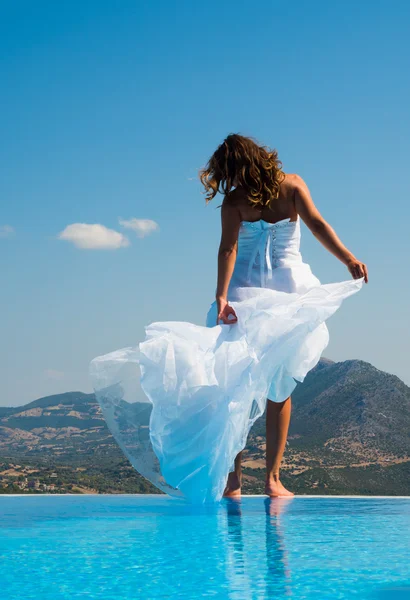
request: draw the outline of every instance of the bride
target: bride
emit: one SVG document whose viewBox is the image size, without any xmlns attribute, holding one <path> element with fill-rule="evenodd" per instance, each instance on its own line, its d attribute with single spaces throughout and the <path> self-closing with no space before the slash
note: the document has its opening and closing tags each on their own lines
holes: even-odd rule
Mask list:
<svg viewBox="0 0 410 600">
<path fill-rule="evenodd" d="M 366 266 L 349 251 L 315 207 L 307 186 L 300 176 L 283 172 L 276 151 L 259 145 L 252 139 L 234 133 L 228 136 L 214 153 L 200 175 L 209 202 L 220 192 L 224 195 L 221 210 L 222 231 L 218 255 L 216 298 L 209 310 L 205 327 L 183 322 L 156 322 L 146 328 L 146 339 L 136 347 L 127 348 L 96 359 L 91 363 L 91 373 L 96 393 L 111 431 L 135 468 L 160 489 L 196 502 L 216 501 L 224 496 L 239 496 L 241 492 L 241 457 L 251 425 L 266 411 L 266 494 L 271 497 L 293 495 L 280 482 L 280 467 L 286 443 L 291 413 L 291 394 L 296 385 L 318 361 L 328 342 L 328 331 L 324 321 L 337 310 L 343 300 L 357 291 L 368 278 Z M 303 261 L 300 252 L 300 218 L 324 247 L 345 264 L 354 280 L 322 285 Z M 136 383 L 141 383 L 145 396 L 136 403 Z M 130 400 L 139 406 L 138 411 L 130 409 Z M 144 436 L 141 430 L 149 424 L 149 435 Z"/>
</svg>

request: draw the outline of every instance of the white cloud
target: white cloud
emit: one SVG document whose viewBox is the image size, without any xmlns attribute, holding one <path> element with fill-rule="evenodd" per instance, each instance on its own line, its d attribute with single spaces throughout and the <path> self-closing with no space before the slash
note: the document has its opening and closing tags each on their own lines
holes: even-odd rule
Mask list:
<svg viewBox="0 0 410 600">
<path fill-rule="evenodd" d="M 122 227 L 133 230 L 137 235 L 138 237 L 143 238 L 149 235 L 154 232 L 159 230 L 159 225 L 155 221 L 147 219 L 142 219 L 132 218 L 128 220 L 120 219 L 119 218 L 119 222 Z"/>
<path fill-rule="evenodd" d="M 12 226 L 8 225 L 0 225 L 0 238 L 4 238 L 12 236 L 15 232 L 14 228 Z"/>
<path fill-rule="evenodd" d="M 129 242 L 128 238 L 121 233 L 106 227 L 100 224 L 95 224 L 75 223 L 67 226 L 58 236 L 59 239 L 70 241 L 78 248 L 83 249 L 115 249 L 128 246 Z"/>
<path fill-rule="evenodd" d="M 64 372 L 52 369 L 45 369 L 44 374 L 47 379 L 56 380 L 62 380 L 65 376 Z"/>
</svg>

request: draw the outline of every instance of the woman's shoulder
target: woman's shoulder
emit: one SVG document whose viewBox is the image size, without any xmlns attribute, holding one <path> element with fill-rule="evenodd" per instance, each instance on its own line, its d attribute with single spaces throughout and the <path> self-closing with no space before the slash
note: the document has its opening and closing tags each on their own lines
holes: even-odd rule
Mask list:
<svg viewBox="0 0 410 600">
<path fill-rule="evenodd" d="M 232 190 L 227 194 L 224 197 L 222 204 L 222 209 L 226 214 L 230 213 L 231 214 L 238 213 L 242 219 L 243 218 L 243 214 L 246 209 L 249 205 L 248 197 L 244 189 L 238 187 Z"/>
<path fill-rule="evenodd" d="M 285 177 L 281 184 L 281 189 L 283 189 L 294 190 L 299 188 L 304 185 L 306 185 L 303 179 L 299 174 L 293 173 L 285 173 Z"/>
</svg>

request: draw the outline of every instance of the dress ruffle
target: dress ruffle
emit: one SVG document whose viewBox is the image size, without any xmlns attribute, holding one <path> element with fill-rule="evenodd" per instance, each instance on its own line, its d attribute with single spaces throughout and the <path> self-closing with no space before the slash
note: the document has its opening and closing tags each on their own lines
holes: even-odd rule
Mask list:
<svg viewBox="0 0 410 600">
<path fill-rule="evenodd" d="M 364 281 L 360 279 L 314 287 L 302 294 L 281 292 L 265 288 L 240 287 L 236 293 L 237 301 L 231 303 L 238 317 L 237 324 L 203 327 L 184 322 L 155 322 L 146 329 L 146 339 L 136 348 L 128 348 L 94 359 L 91 364 L 91 375 L 97 397 L 113 435 L 136 469 L 160 489 L 169 493 L 180 495 L 195 503 L 218 501 L 221 497 L 236 455 L 244 448 L 251 425 L 264 413 L 267 398 L 280 403 L 293 391 L 297 381 L 302 381 L 309 370 L 315 366 L 328 342 L 328 334 L 325 322 L 339 307 L 344 299 L 358 291 Z M 212 305 L 208 317 L 216 322 L 216 308 Z M 139 390 L 139 380 L 144 394 Z"/>
</svg>

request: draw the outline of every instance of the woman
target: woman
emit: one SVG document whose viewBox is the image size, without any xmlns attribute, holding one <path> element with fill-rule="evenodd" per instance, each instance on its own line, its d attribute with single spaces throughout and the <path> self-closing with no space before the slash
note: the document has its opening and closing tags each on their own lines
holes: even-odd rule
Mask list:
<svg viewBox="0 0 410 600">
<path fill-rule="evenodd" d="M 228 296 L 235 297 L 235 288 L 248 285 L 265 286 L 285 292 L 301 292 L 320 283 L 312 274 L 308 265 L 304 264 L 299 253 L 299 243 L 298 218 L 300 217 L 320 242 L 342 262 L 346 265 L 353 278 L 368 280 L 366 265 L 357 259 L 342 243 L 334 231 L 315 207 L 307 186 L 300 176 L 283 172 L 276 152 L 259 146 L 251 139 L 238 135 L 229 135 L 211 158 L 201 175 L 202 182 L 207 192 L 207 201 L 211 201 L 220 190 L 225 194 L 222 206 L 222 233 L 218 256 L 218 277 L 216 293 L 217 322 L 230 323 L 237 318 L 235 312 L 228 302 Z M 279 402 L 276 397 L 267 403 L 266 422 L 266 494 L 272 497 L 294 495 L 283 487 L 279 478 L 279 470 L 286 442 L 291 412 L 291 396 Z M 260 262 L 259 266 L 254 261 L 250 265 L 249 258 L 257 243 L 260 233 L 265 230 L 271 234 L 282 235 L 283 244 L 276 252 L 275 268 L 269 281 L 263 281 L 260 270 L 261 265 L 263 275 L 270 268 L 271 254 L 267 252 L 265 240 L 262 254 L 259 250 L 254 255 Z M 226 496 L 240 495 L 241 482 L 241 452 L 235 459 L 235 470 L 229 476 L 225 492 Z M 240 241 L 240 251 L 238 264 L 238 239 L 241 233 L 244 239 Z M 251 266 L 251 282 L 247 275 Z M 276 237 L 273 245 L 279 245 Z M 275 228 L 275 224 L 280 224 L 280 229 Z"/>
<path fill-rule="evenodd" d="M 241 455 L 251 426 L 266 408 L 266 494 L 271 497 L 293 495 L 280 483 L 279 470 L 286 442 L 291 410 L 291 393 L 296 385 L 317 362 L 328 342 L 328 332 L 324 321 L 337 310 L 344 298 L 358 291 L 367 277 L 367 267 L 350 253 L 315 207 L 306 185 L 299 176 L 284 173 L 275 151 L 260 146 L 251 139 L 235 134 L 227 137 L 214 153 L 200 176 L 210 202 L 219 191 L 225 195 L 222 205 L 222 233 L 218 256 L 218 277 L 215 301 L 209 310 L 206 327 L 177 322 L 155 323 L 146 328 L 146 340 L 136 348 L 127 348 L 93 360 L 91 370 L 96 394 L 112 432 L 135 468 L 161 490 L 198 502 L 216 501 L 222 496 L 239 496 L 241 488 Z M 354 281 L 322 285 L 300 257 L 300 217 L 323 245 L 348 267 Z M 137 401 L 136 384 L 140 379 L 145 395 Z"/>
</svg>

